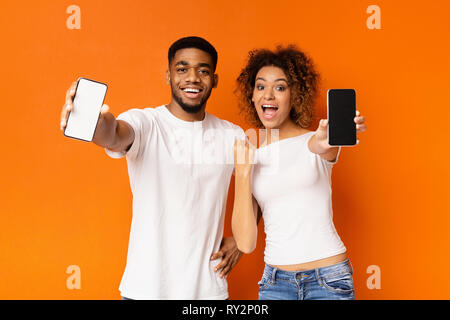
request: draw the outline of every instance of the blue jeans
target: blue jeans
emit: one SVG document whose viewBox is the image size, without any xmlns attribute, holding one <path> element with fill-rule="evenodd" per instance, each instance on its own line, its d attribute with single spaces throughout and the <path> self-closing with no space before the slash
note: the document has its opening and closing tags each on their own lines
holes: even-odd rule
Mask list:
<svg viewBox="0 0 450 320">
<path fill-rule="evenodd" d="M 262 278 L 258 283 L 259 287 L 259 300 L 354 300 L 353 270 L 349 259 L 337 264 L 315 269 L 303 271 L 286 271 L 278 269 L 266 264 Z"/>
</svg>

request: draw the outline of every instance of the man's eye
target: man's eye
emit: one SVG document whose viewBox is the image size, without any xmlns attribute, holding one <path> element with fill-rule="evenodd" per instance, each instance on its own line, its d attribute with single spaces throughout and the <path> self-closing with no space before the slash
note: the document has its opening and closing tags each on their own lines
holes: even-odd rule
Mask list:
<svg viewBox="0 0 450 320">
<path fill-rule="evenodd" d="M 186 68 L 179 68 L 178 67 L 177 72 L 184 73 L 186 70 Z"/>
<path fill-rule="evenodd" d="M 209 70 L 200 70 L 199 72 L 204 75 L 209 75 L 210 74 Z"/>
</svg>

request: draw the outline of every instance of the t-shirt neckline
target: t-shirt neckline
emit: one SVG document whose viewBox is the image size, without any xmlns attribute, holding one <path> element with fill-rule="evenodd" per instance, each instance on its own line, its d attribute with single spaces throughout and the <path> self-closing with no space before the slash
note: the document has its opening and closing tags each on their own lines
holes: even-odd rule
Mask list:
<svg viewBox="0 0 450 320">
<path fill-rule="evenodd" d="M 200 125 L 204 124 L 209 116 L 208 112 L 205 111 L 205 116 L 203 120 L 195 121 L 186 121 L 179 118 L 172 114 L 168 108 L 167 109 L 167 105 L 162 105 L 161 107 L 163 111 L 163 113 L 167 115 L 167 118 L 171 121 L 176 124 L 184 127 L 191 128 L 197 127 Z"/>
<path fill-rule="evenodd" d="M 277 146 L 280 144 L 283 144 L 283 140 L 285 142 L 301 140 L 299 139 L 304 137 L 315 133 L 314 131 L 310 131 L 310 132 L 305 133 L 295 136 L 279 140 L 271 143 L 272 144 L 262 146 L 257 149 L 258 150 L 264 149 L 274 145 Z"/>
</svg>

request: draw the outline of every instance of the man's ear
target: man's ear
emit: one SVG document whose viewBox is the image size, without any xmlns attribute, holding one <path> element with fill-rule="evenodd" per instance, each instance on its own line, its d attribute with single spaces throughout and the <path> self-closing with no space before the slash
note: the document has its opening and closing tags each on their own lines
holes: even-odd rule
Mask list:
<svg viewBox="0 0 450 320">
<path fill-rule="evenodd" d="M 171 84 L 170 83 L 170 71 L 168 70 L 166 70 L 165 75 L 165 80 L 167 85 Z"/>
<path fill-rule="evenodd" d="M 213 79 L 213 88 L 217 88 L 218 84 L 218 80 L 219 80 L 218 74 L 214 74 Z"/>
</svg>

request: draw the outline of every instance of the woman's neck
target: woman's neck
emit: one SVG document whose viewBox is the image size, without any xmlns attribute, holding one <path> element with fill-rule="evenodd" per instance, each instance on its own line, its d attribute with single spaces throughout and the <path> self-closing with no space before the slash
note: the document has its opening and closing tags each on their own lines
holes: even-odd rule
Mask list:
<svg viewBox="0 0 450 320">
<path fill-rule="evenodd" d="M 289 118 L 289 119 L 282 124 L 279 128 L 266 128 L 266 138 L 267 136 L 269 140 L 268 143 L 275 142 L 275 138 L 274 141 L 270 141 L 270 137 L 278 137 L 278 140 L 282 140 L 288 138 L 300 135 L 305 133 L 309 131 L 308 130 L 301 127 L 295 123 Z"/>
</svg>

